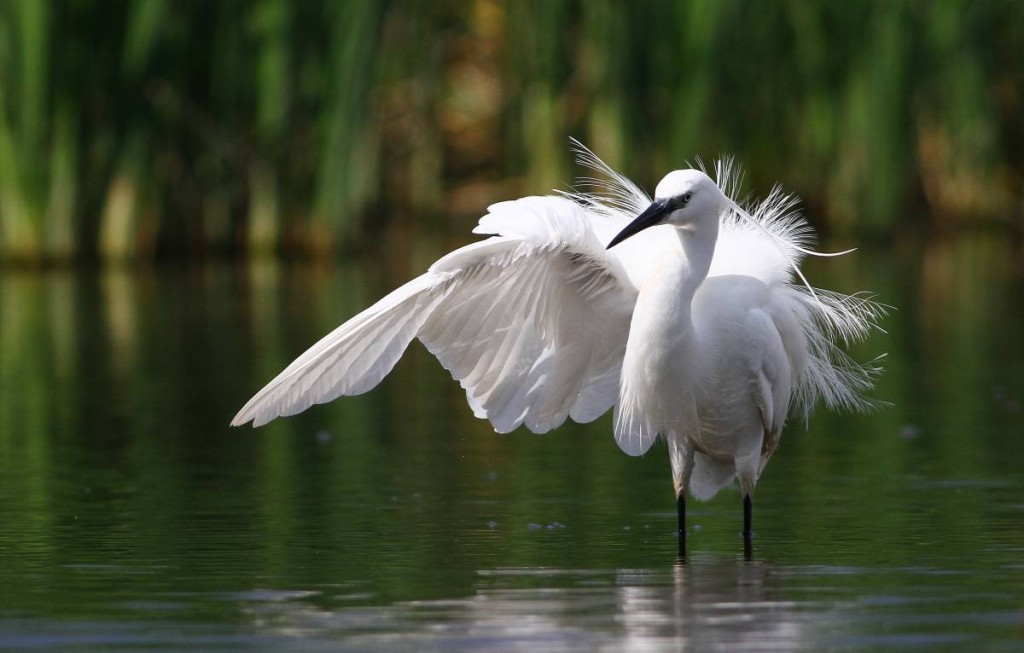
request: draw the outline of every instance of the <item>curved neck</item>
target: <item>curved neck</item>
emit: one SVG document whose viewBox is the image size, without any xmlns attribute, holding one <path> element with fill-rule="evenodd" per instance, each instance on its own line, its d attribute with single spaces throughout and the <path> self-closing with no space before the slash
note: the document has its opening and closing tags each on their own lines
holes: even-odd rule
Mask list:
<svg viewBox="0 0 1024 653">
<path fill-rule="evenodd" d="M 691 298 L 708 274 L 714 254 L 718 231 L 718 220 L 675 229 L 683 250 L 687 264 L 687 269 L 681 280 L 681 291 L 686 297 Z"/>
</svg>

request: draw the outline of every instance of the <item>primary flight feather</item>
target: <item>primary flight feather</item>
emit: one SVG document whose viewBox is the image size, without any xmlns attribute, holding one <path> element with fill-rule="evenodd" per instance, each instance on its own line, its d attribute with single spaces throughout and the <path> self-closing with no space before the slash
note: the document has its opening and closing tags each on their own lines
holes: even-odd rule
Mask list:
<svg viewBox="0 0 1024 653">
<path fill-rule="evenodd" d="M 661 180 L 653 199 L 579 145 L 581 162 L 597 170 L 596 192 L 525 198 L 493 204 L 473 232 L 491 237 L 451 252 L 433 264 L 425 274 L 400 287 L 323 338 L 278 375 L 240 410 L 231 423 L 260 425 L 320 403 L 370 390 L 392 369 L 413 338 L 418 338 L 462 386 L 475 416 L 489 420 L 498 432 L 509 432 L 522 425 L 539 434 L 557 427 L 568 418 L 588 423 L 614 407 L 614 437 L 626 454 L 643 455 L 660 435 L 668 441 L 679 515 L 679 533 L 685 535 L 685 491 L 704 500 L 738 477 L 744 498 L 744 533 L 749 546 L 751 500 L 756 482 L 778 443 L 788 414 L 808 415 L 819 399 L 832 408 L 862 408 L 876 368 L 854 362 L 840 346 L 866 337 L 884 311 L 865 296 L 812 289 L 798 269 L 813 232 L 794 210 L 795 200 L 776 189 L 763 202 L 744 208 L 732 198 L 738 178 L 727 161 L 716 166 L 717 183 L 700 170 L 676 170 Z"/>
</svg>

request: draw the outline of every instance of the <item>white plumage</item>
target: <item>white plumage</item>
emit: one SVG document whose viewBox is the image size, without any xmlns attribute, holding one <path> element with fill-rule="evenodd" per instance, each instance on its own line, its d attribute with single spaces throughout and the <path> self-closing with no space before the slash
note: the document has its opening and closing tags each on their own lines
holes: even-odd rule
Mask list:
<svg viewBox="0 0 1024 653">
<path fill-rule="evenodd" d="M 856 364 L 837 346 L 867 336 L 883 310 L 865 297 L 815 290 L 792 283 L 812 231 L 794 209 L 795 200 L 776 189 L 762 202 L 744 210 L 730 197 L 738 180 L 727 164 L 716 167 L 717 184 L 700 171 L 671 172 L 658 187 L 655 201 L 580 145 L 581 161 L 600 172 L 599 194 L 575 193 L 502 202 L 490 207 L 473 232 L 492 236 L 443 256 L 429 270 L 337 328 L 293 362 L 240 410 L 231 425 L 260 424 L 339 397 L 369 391 L 390 371 L 413 338 L 418 338 L 462 384 L 474 413 L 505 433 L 522 425 L 540 434 L 566 421 L 589 422 L 615 407 L 615 440 L 630 455 L 644 454 L 660 434 L 668 439 L 682 522 L 686 486 L 697 498 L 708 498 L 738 475 L 747 501 L 791 411 L 807 415 L 819 399 L 832 407 L 861 408 L 875 368 Z"/>
</svg>

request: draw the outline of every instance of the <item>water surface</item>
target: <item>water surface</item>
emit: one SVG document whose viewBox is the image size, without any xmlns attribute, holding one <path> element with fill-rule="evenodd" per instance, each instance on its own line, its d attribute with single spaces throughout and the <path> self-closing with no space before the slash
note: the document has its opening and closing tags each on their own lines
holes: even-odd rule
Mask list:
<svg viewBox="0 0 1024 653">
<path fill-rule="evenodd" d="M 792 424 L 757 489 L 754 559 L 742 559 L 740 496 L 734 489 L 692 509 L 688 556 L 677 559 L 670 477 L 665 447 L 633 459 L 616 450 L 607 416 L 590 425 L 570 424 L 548 435 L 498 435 L 472 416 L 457 385 L 417 344 L 380 388 L 253 431 L 225 426 L 241 403 L 307 346 L 452 244 L 428 242 L 381 270 L 378 255 L 328 268 L 218 267 L 87 272 L 5 272 L 0 278 L 0 633 L 3 650 L 678 650 L 1024 650 L 1024 339 L 1024 290 L 1018 272 L 999 265 L 1002 244 L 980 237 L 937 245 L 919 252 L 863 251 L 852 261 L 814 265 L 812 280 L 845 291 L 871 287 L 898 309 L 885 322 L 886 331 L 855 351 L 862 360 L 888 351 L 876 396 L 893 404 L 870 415 L 817 414 L 807 426 Z"/>
</svg>

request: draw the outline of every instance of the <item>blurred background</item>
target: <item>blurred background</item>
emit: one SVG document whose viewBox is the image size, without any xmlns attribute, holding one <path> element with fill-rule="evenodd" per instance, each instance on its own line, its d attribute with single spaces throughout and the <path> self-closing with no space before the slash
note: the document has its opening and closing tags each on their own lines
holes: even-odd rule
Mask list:
<svg viewBox="0 0 1024 653">
<path fill-rule="evenodd" d="M 184 649 L 338 650 L 333 639 L 370 631 L 414 633 L 418 650 L 442 649 L 558 650 L 682 650 L 688 636 L 709 639 L 694 650 L 820 650 L 950 645 L 949 650 L 1015 649 L 1024 630 L 1024 476 L 1024 3 L 1018 0 L 692 1 L 536 0 L 0 0 L 0 586 L 0 649 L 160 648 L 176 638 Z M 777 183 L 798 196 L 826 251 L 858 247 L 855 255 L 805 262 L 812 283 L 849 294 L 866 289 L 895 309 L 851 355 L 864 362 L 886 353 L 874 396 L 887 407 L 863 416 L 819 411 L 807 425 L 794 420 L 758 487 L 756 564 L 732 564 L 739 550 L 739 496 L 731 490 L 693 508 L 692 566 L 665 573 L 675 558 L 674 509 L 665 448 L 638 459 L 620 454 L 607 416 L 545 436 L 497 436 L 467 409 L 463 391 L 424 349 L 415 344 L 379 388 L 252 431 L 227 427 L 234 411 L 306 347 L 453 248 L 476 239 L 469 231 L 491 202 L 569 187 L 583 172 L 574 163 L 568 138 L 575 137 L 649 191 L 668 170 L 732 153 L 748 172 L 744 191 L 761 198 Z M 547 639 L 477 638 L 479 624 L 523 624 L 526 613 L 544 616 Z"/>
<path fill-rule="evenodd" d="M 578 174 L 567 145 L 572 135 L 647 189 L 686 161 L 733 153 L 748 171 L 748 188 L 763 196 L 775 182 L 800 195 L 819 231 L 864 239 L 946 234 L 964 229 L 994 229 L 1021 248 L 1024 165 L 1024 4 L 1009 0 L 910 2 L 880 0 L 845 3 L 718 1 L 620 3 L 609 0 L 328 1 L 9 0 L 0 4 L 0 259 L 8 264 L 264 255 L 320 257 L 361 247 L 385 225 L 464 234 L 491 201 L 567 187 Z"/>
</svg>

